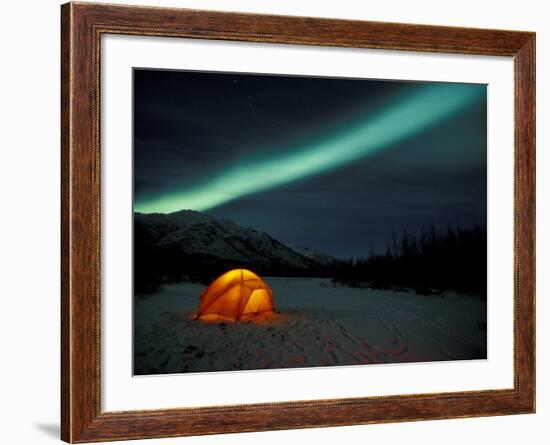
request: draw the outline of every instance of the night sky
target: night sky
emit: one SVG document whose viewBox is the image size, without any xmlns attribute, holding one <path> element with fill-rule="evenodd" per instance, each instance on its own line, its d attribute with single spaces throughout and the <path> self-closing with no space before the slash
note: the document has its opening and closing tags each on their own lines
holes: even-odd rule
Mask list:
<svg viewBox="0 0 550 445">
<path fill-rule="evenodd" d="M 340 257 L 365 257 L 371 249 L 383 253 L 394 230 L 398 235 L 405 229 L 414 233 L 432 224 L 439 228 L 486 224 L 486 85 L 255 75 L 134 69 L 134 209 L 146 213 L 167 213 L 184 209 L 193 209 L 263 231 L 285 243 L 312 248 Z"/>
</svg>

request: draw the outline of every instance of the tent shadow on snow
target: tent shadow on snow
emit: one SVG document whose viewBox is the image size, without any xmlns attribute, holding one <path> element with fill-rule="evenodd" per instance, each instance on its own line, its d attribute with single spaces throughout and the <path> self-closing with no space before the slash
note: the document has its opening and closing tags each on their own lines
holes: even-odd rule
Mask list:
<svg viewBox="0 0 550 445">
<path fill-rule="evenodd" d="M 272 291 L 258 275 L 246 269 L 234 269 L 223 274 L 211 283 L 201 294 L 198 313 L 194 315 L 195 319 L 207 322 L 237 322 L 242 321 L 259 322 L 273 319 L 276 315 Z"/>
</svg>

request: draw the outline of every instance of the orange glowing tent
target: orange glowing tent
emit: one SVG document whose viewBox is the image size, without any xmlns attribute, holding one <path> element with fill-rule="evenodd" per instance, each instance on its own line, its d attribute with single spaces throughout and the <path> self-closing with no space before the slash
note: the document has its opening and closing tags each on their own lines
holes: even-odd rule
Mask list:
<svg viewBox="0 0 550 445">
<path fill-rule="evenodd" d="M 259 314 L 274 313 L 274 303 L 271 289 L 254 273 L 245 269 L 235 269 L 225 273 L 211 283 L 201 295 L 198 314 L 199 319 L 207 321 L 236 321 L 251 318 Z"/>
</svg>

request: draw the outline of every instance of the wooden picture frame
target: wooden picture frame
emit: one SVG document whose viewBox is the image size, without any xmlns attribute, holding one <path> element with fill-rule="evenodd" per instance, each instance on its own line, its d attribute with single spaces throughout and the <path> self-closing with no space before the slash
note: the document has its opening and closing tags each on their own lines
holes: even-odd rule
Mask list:
<svg viewBox="0 0 550 445">
<path fill-rule="evenodd" d="M 62 210 L 61 277 L 61 438 L 70 443 L 329 426 L 530 413 L 535 412 L 535 33 L 296 17 L 83 3 L 69 3 L 62 6 L 61 87 Z M 100 137 L 100 70 L 101 38 L 103 34 L 161 36 L 398 50 L 505 56 L 513 56 L 515 77 L 514 306 L 514 388 L 510 389 L 257 404 L 122 412 L 102 412 L 100 401 Z"/>
</svg>

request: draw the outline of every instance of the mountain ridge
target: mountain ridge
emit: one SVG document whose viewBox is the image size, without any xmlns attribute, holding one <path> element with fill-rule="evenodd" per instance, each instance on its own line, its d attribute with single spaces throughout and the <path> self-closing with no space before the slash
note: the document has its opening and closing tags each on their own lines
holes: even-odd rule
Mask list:
<svg viewBox="0 0 550 445">
<path fill-rule="evenodd" d="M 157 213 L 147 214 L 136 212 L 134 216 L 134 237 L 136 270 L 146 276 L 156 269 L 159 275 L 167 274 L 172 276 L 183 275 L 198 276 L 206 280 L 231 268 L 244 267 L 265 275 L 300 276 L 310 276 L 315 275 L 328 264 L 329 256 L 311 249 L 300 250 L 295 247 L 286 245 L 266 233 L 250 227 L 242 226 L 230 220 L 217 218 L 207 214 L 191 210 L 183 210 L 168 214 Z"/>
</svg>

